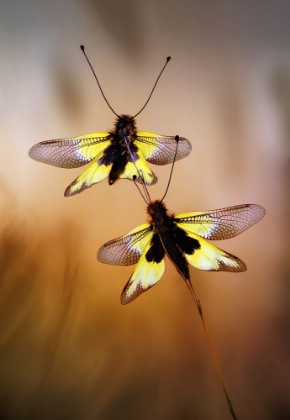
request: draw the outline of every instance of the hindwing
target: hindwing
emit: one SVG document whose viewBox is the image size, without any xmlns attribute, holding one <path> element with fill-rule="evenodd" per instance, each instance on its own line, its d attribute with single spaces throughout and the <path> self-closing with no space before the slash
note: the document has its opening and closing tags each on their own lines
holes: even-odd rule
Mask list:
<svg viewBox="0 0 290 420">
<path fill-rule="evenodd" d="M 74 195 L 79 193 L 88 188 L 89 188 L 95 184 L 100 182 L 109 177 L 110 172 L 113 164 L 108 165 L 100 164 L 98 160 L 102 157 L 103 153 L 102 153 L 97 157 L 96 157 L 80 175 L 67 187 L 64 194 L 66 197 Z"/>
<path fill-rule="evenodd" d="M 135 179 L 135 181 L 139 183 L 143 183 L 143 182 L 147 185 L 153 185 L 157 182 L 158 178 L 157 177 L 150 168 L 147 162 L 142 153 L 143 152 L 137 151 L 138 158 L 133 162 L 129 161 L 126 165 L 123 172 L 120 176 L 121 179 L 131 179 L 131 180 Z"/>
<path fill-rule="evenodd" d="M 147 256 L 152 247 L 152 240 L 146 246 L 143 252 L 131 277 L 125 286 L 122 292 L 121 297 L 121 303 L 126 304 L 131 302 L 135 299 L 141 294 L 146 291 L 157 283 L 162 276 L 165 270 L 164 251 L 163 254 L 163 258 L 157 262 L 153 259 Z"/>
<path fill-rule="evenodd" d="M 195 234 L 188 231 L 186 234 L 187 238 L 194 240 L 197 245 L 192 249 L 186 248 L 181 244 L 179 245 L 187 261 L 193 266 L 198 269 L 209 271 L 221 271 L 238 272 L 245 271 L 247 268 L 244 262 L 237 257 L 215 246 L 209 242 L 198 235 Z"/>
</svg>

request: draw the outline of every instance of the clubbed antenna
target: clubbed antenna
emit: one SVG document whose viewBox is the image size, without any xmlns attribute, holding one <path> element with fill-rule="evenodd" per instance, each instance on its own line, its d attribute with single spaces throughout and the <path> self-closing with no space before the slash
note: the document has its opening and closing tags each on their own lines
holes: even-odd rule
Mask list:
<svg viewBox="0 0 290 420">
<path fill-rule="evenodd" d="M 161 71 L 157 79 L 149 96 L 143 107 L 141 109 L 133 118 L 137 117 L 144 109 L 147 105 L 152 95 L 159 80 L 168 63 L 171 59 L 171 58 L 169 55 L 166 60 L 166 62 Z"/>
<path fill-rule="evenodd" d="M 108 106 L 115 115 L 116 117 L 120 117 L 119 116 L 114 110 L 109 103 L 106 97 L 105 96 L 95 72 L 86 54 L 84 45 L 81 45 L 80 47 L 91 69 L 96 80 L 103 97 L 106 102 Z"/>
</svg>

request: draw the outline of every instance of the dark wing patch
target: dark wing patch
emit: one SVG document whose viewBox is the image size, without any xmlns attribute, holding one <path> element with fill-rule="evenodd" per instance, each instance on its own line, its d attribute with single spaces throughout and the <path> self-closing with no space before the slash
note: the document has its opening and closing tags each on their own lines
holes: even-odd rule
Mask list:
<svg viewBox="0 0 290 420">
<path fill-rule="evenodd" d="M 182 229 L 178 227 L 174 229 L 174 235 L 176 242 L 178 246 L 181 250 L 183 252 L 190 255 L 194 253 L 195 250 L 200 249 L 200 244 L 198 240 L 187 235 L 187 233 Z"/>
<path fill-rule="evenodd" d="M 160 238 L 158 233 L 154 233 L 151 240 L 150 245 L 151 245 L 145 256 L 147 261 L 148 262 L 152 262 L 159 263 L 164 259 L 165 253 L 164 249 L 161 243 Z"/>
</svg>

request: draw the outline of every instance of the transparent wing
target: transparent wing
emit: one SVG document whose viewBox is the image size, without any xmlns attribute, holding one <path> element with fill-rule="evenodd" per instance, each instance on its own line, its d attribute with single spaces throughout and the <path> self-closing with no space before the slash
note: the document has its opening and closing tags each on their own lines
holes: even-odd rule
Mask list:
<svg viewBox="0 0 290 420">
<path fill-rule="evenodd" d="M 176 149 L 176 143 L 175 136 L 165 136 L 149 132 L 138 132 L 137 134 L 136 143 L 138 147 L 143 153 L 147 161 L 154 164 L 161 165 L 172 163 L 173 161 Z M 190 143 L 186 138 L 180 137 L 179 139 L 176 160 L 179 160 L 189 155 L 191 151 L 192 147 Z"/>
<path fill-rule="evenodd" d="M 98 252 L 97 257 L 99 261 L 107 264 L 127 266 L 129 265 L 136 264 L 145 248 L 150 241 L 153 234 L 151 224 L 146 223 L 139 226 L 135 229 L 129 232 L 128 234 L 112 240 L 106 243 L 100 248 Z"/>
<path fill-rule="evenodd" d="M 110 143 L 111 137 L 109 133 L 100 132 L 98 133 L 92 133 L 78 137 L 52 140 L 43 141 L 33 146 L 29 151 L 29 156 L 33 159 L 40 162 L 63 168 L 76 168 L 84 165 L 88 163 L 107 148 Z"/>
<path fill-rule="evenodd" d="M 137 298 L 141 294 L 146 291 L 157 283 L 162 276 L 165 270 L 165 262 L 164 258 L 158 263 L 151 261 L 150 263 L 146 258 L 146 254 L 149 250 L 151 246 L 150 241 L 146 246 L 131 277 L 125 286 L 122 292 L 121 297 L 121 304 L 127 304 L 131 302 Z"/>
<path fill-rule="evenodd" d="M 206 239 L 217 240 L 228 239 L 238 235 L 259 221 L 265 214 L 265 209 L 259 205 L 249 204 L 245 204 L 221 209 L 202 212 L 181 213 L 175 216 L 174 219 L 178 226 L 184 229 L 188 232 L 194 233 Z"/>
<path fill-rule="evenodd" d="M 244 262 L 237 257 L 224 251 L 210 243 L 204 239 L 197 235 L 189 232 L 187 232 L 188 236 L 198 241 L 200 245 L 199 249 L 195 249 L 189 254 L 185 252 L 184 254 L 187 260 L 190 264 L 196 268 L 203 270 L 212 271 L 219 271 L 238 272 L 245 271 L 247 268 Z"/>
</svg>

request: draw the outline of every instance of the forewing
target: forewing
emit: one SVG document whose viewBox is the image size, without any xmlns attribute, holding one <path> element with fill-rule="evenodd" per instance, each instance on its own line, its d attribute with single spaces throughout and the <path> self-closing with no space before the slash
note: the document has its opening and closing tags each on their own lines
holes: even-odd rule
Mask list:
<svg viewBox="0 0 290 420">
<path fill-rule="evenodd" d="M 162 276 L 165 270 L 165 262 L 164 258 L 159 262 L 157 263 L 153 261 L 147 261 L 146 254 L 149 250 L 152 245 L 151 245 L 150 241 L 145 248 L 133 273 L 131 277 L 125 286 L 122 292 L 121 297 L 121 303 L 126 304 L 131 302 L 144 292 L 150 288 L 155 285 Z"/>
<path fill-rule="evenodd" d="M 129 232 L 128 234 L 112 240 L 106 243 L 100 248 L 98 252 L 97 257 L 99 261 L 108 264 L 126 266 L 136 264 L 145 248 L 151 240 L 153 234 L 151 224 L 146 223 L 139 226 L 135 229 Z"/>
<path fill-rule="evenodd" d="M 194 250 L 191 254 L 185 253 L 184 254 L 187 260 L 190 264 L 196 268 L 203 270 L 212 271 L 219 271 L 238 272 L 245 271 L 247 268 L 244 262 L 237 257 L 224 251 L 210 243 L 204 239 L 199 236 L 192 233 L 187 232 L 188 236 L 198 241 L 200 245 L 199 248 Z"/>
<path fill-rule="evenodd" d="M 137 132 L 136 144 L 143 154 L 148 162 L 159 165 L 163 165 L 168 164 L 173 162 L 176 150 L 176 141 L 174 136 L 166 136 L 153 133 L 149 132 Z M 177 154 L 176 156 L 176 160 L 179 160 L 189 155 L 192 148 L 190 142 L 186 139 L 182 137 L 179 137 Z"/>
<path fill-rule="evenodd" d="M 78 137 L 52 140 L 43 141 L 33 146 L 29 151 L 29 156 L 33 159 L 40 162 L 63 168 L 76 168 L 84 165 L 90 162 L 106 148 L 110 143 L 111 137 L 108 133 L 101 132 L 97 133 L 92 133 Z"/>
<path fill-rule="evenodd" d="M 203 212 L 182 213 L 175 216 L 174 219 L 178 226 L 184 229 L 188 232 L 194 233 L 206 239 L 217 240 L 228 239 L 238 235 L 259 221 L 265 214 L 265 209 L 259 205 L 249 204 L 245 204 L 221 209 Z"/>
</svg>

